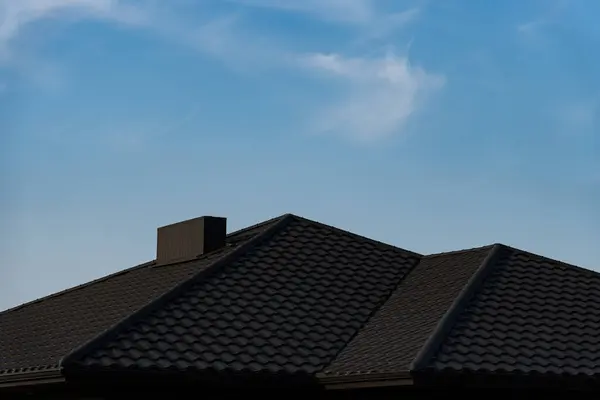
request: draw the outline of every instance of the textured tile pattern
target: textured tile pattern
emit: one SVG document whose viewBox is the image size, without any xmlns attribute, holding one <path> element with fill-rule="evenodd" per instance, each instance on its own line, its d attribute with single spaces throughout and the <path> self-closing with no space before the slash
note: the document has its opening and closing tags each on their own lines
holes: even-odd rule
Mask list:
<svg viewBox="0 0 600 400">
<path fill-rule="evenodd" d="M 432 363 L 435 369 L 464 371 L 582 375 L 600 374 L 600 274 L 561 263 L 514 249 L 504 248 L 494 269 L 479 292 L 461 315 Z"/>
<path fill-rule="evenodd" d="M 191 289 L 120 332 L 76 363 L 92 368 L 99 367 L 144 369 L 149 368 L 235 372 L 314 373 L 325 367 L 352 338 L 372 314 L 388 297 L 403 277 L 418 261 L 417 255 L 322 225 L 294 217 L 289 217 L 288 223 L 269 240 L 256 247 L 213 274 L 200 280 Z"/>
<path fill-rule="evenodd" d="M 411 363 L 446 311 L 491 250 L 489 246 L 488 247 L 423 257 L 420 263 L 403 281 L 390 298 L 370 320 L 365 327 L 324 372 L 327 376 L 382 373 L 408 372 Z"/>
<path fill-rule="evenodd" d="M 148 264 L 132 268 L 104 278 L 10 310 L 0 313 L 0 374 L 37 370 L 55 366 L 61 358 L 73 349 L 87 341 L 181 282 L 209 265 L 216 259 L 233 250 L 237 244 L 246 240 L 266 228 L 264 224 L 228 237 L 230 246 L 192 262 L 156 267 Z"/>
</svg>

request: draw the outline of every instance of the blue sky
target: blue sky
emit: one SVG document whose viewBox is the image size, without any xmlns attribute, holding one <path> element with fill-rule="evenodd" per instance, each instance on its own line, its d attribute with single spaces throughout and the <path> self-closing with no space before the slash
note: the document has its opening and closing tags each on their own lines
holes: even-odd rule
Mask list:
<svg viewBox="0 0 600 400">
<path fill-rule="evenodd" d="M 289 211 L 424 254 L 500 242 L 593 269 L 600 268 L 600 37 L 600 28 L 594 16 L 600 14 L 600 3 L 593 0 L 466 1 L 306 0 L 166 0 L 0 0 L 0 310 L 154 258 L 156 227 L 201 215 L 226 216 L 233 230 Z"/>
</svg>

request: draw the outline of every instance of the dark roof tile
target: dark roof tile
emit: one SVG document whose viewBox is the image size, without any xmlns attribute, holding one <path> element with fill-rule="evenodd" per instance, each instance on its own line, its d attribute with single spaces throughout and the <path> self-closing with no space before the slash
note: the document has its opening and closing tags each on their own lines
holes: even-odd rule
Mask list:
<svg viewBox="0 0 600 400">
<path fill-rule="evenodd" d="M 17 307 L 4 311 L 0 315 L 0 374 L 14 373 L 43 368 L 56 367 L 60 359 L 75 348 L 83 344 L 167 291 L 230 252 L 238 245 L 246 241 L 262 231 L 276 221 L 267 222 L 236 232 L 228 237 L 229 246 L 192 262 L 156 267 L 153 262 L 140 265 Z"/>
<path fill-rule="evenodd" d="M 493 373 L 499 372 L 571 375 L 600 375 L 600 274 L 512 248 L 503 247 L 487 279 L 458 318 L 452 330 L 431 362 L 430 367 L 436 370 L 448 370 Z"/>
<path fill-rule="evenodd" d="M 207 370 L 313 373 L 322 369 L 333 360 L 418 261 L 419 255 L 290 215 L 287 222 L 268 240 L 245 252 L 235 259 L 194 283 L 191 287 L 164 304 L 132 321 L 83 354 L 81 359 L 73 360 L 71 365 L 81 365 L 91 369 L 111 366 L 126 370 L 130 368 L 144 369 L 151 366 L 163 368 Z M 145 362 L 141 355 L 149 353 L 155 355 L 151 363 Z M 166 333 L 178 337 L 178 341 L 164 341 Z"/>
<path fill-rule="evenodd" d="M 323 377 L 358 374 L 378 374 L 408 372 L 411 364 L 443 316 L 477 269 L 481 266 L 492 247 L 486 247 L 423 257 L 418 265 L 398 287 L 391 297 L 371 319 L 356 337 L 324 372 Z"/>
<path fill-rule="evenodd" d="M 1 313 L 0 318 L 0 379 L 15 379 L 10 373 L 22 371 L 43 371 L 56 367 L 61 359 L 67 372 L 90 372 L 108 369 L 116 372 L 177 370 L 213 373 L 257 373 L 252 377 L 274 374 L 315 374 L 329 384 L 344 380 L 385 379 L 412 374 L 417 378 L 445 371 L 525 374 L 600 375 L 600 274 L 500 245 L 427 256 L 423 256 L 298 217 L 287 215 L 228 235 L 228 246 L 194 261 L 159 267 L 148 263 Z"/>
</svg>

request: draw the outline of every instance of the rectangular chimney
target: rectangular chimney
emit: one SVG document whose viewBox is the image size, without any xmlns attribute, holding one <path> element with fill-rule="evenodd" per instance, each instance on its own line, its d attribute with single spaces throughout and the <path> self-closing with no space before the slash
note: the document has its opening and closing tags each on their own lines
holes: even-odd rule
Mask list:
<svg viewBox="0 0 600 400">
<path fill-rule="evenodd" d="M 199 256 L 218 249 L 225 246 L 226 234 L 226 218 L 208 216 L 204 216 L 161 227 L 157 229 L 157 248 L 156 261 L 157 265 L 162 265 L 192 260 Z"/>
</svg>

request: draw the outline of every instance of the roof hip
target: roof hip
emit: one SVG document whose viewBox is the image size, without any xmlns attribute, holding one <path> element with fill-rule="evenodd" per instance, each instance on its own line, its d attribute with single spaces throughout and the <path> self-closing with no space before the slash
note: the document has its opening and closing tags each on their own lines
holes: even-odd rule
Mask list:
<svg viewBox="0 0 600 400">
<path fill-rule="evenodd" d="M 434 329 L 410 365 L 409 370 L 413 372 L 425 369 L 452 328 L 457 318 L 468 303 L 471 298 L 481 285 L 492 270 L 495 262 L 497 260 L 503 245 L 496 243 L 492 247 L 487 255 L 478 268 L 469 279 L 459 294 L 454 300 L 450 306 L 439 320 Z"/>
<path fill-rule="evenodd" d="M 68 368 L 69 364 L 75 362 L 77 359 L 98 346 L 105 340 L 113 336 L 122 328 L 141 318 L 187 290 L 195 284 L 198 279 L 205 277 L 218 271 L 222 267 L 228 264 L 246 252 L 251 248 L 266 240 L 289 223 L 294 217 L 290 214 L 284 214 L 279 220 L 269 227 L 235 249 L 216 260 L 206 268 L 201 270 L 153 300 L 133 313 L 129 315 L 112 326 L 78 347 L 60 359 L 58 366 L 62 369 Z"/>
</svg>

